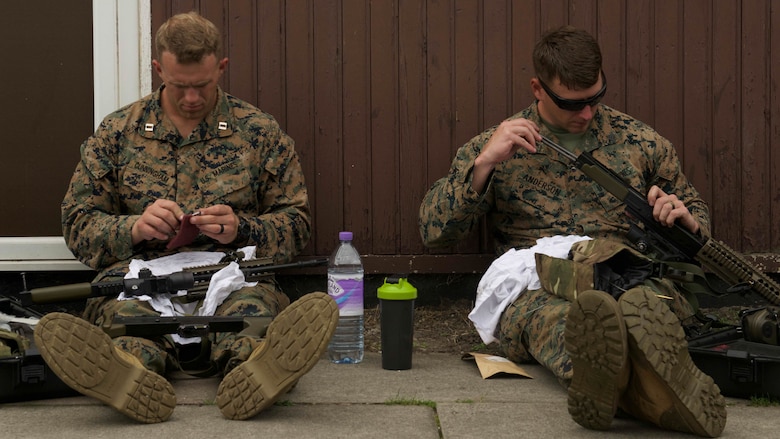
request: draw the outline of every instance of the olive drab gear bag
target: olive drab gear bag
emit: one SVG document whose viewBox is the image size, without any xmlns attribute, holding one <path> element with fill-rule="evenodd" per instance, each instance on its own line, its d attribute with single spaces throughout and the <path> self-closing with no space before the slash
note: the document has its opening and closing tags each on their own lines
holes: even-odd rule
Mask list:
<svg viewBox="0 0 780 439">
<path fill-rule="evenodd" d="M 29 344 L 26 337 L 23 337 L 16 324 L 7 324 L 0 324 L 0 358 L 5 358 L 17 355 L 23 355 Z"/>
</svg>

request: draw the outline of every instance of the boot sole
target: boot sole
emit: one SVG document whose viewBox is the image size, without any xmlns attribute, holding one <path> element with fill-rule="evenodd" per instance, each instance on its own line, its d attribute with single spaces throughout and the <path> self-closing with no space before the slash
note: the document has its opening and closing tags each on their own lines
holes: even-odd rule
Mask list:
<svg viewBox="0 0 780 439">
<path fill-rule="evenodd" d="M 627 293 L 622 296 L 619 304 L 628 330 L 628 341 L 634 366 L 651 379 L 655 379 L 658 384 L 650 386 L 658 391 L 657 397 L 669 399 L 675 406 L 661 415 L 659 422 L 662 427 L 674 430 L 710 437 L 717 437 L 722 433 L 726 422 L 725 400 L 713 380 L 697 368 L 689 354 L 684 332 L 677 318 L 666 305 L 650 291 L 640 290 L 635 293 Z M 641 411 L 643 407 L 636 407 Z"/>
<path fill-rule="evenodd" d="M 176 405 L 176 399 L 173 387 L 165 378 L 145 368 L 139 363 L 135 364 L 126 358 L 122 358 L 110 338 L 99 328 L 84 320 L 66 313 L 48 313 L 36 325 L 34 337 L 41 355 L 51 369 L 65 384 L 82 394 L 96 399 L 108 405 L 126 416 L 144 423 L 155 423 L 167 420 L 171 415 Z"/>
<path fill-rule="evenodd" d="M 265 341 L 247 360 L 235 368 L 222 379 L 218 389 L 216 401 L 224 416 L 229 419 L 240 420 L 251 418 L 271 405 L 294 385 L 298 379 L 314 367 L 325 350 L 335 330 L 338 320 L 338 307 L 331 297 L 323 293 L 311 293 L 296 300 L 275 317 L 268 328 Z"/>
<path fill-rule="evenodd" d="M 592 290 L 582 292 L 572 304 L 567 317 L 564 336 L 566 350 L 572 362 L 573 374 L 572 381 L 568 389 L 568 410 L 573 420 L 585 428 L 597 430 L 606 430 L 610 428 L 617 409 L 620 395 L 619 381 L 625 370 L 627 359 L 626 329 L 616 301 L 608 293 Z"/>
</svg>

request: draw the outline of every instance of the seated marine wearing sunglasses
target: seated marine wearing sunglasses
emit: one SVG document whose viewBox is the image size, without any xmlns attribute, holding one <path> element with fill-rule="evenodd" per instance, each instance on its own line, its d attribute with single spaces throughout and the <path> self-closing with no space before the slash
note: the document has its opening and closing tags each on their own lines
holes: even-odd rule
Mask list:
<svg viewBox="0 0 780 439">
<path fill-rule="evenodd" d="M 566 258 L 570 250 L 588 250 L 598 257 L 599 249 L 630 247 L 626 234 L 630 224 L 621 202 L 569 164 L 569 160 L 540 142 L 544 135 L 576 155 L 587 151 L 647 197 L 656 220 L 671 227 L 675 222 L 695 233 L 709 235 L 709 211 L 699 194 L 684 175 L 673 145 L 643 122 L 601 103 L 607 90 L 600 49 L 595 39 L 588 33 L 568 26 L 546 33 L 535 46 L 532 59 L 536 75 L 529 82 L 536 101 L 527 108 L 471 139 L 457 151 L 448 175 L 435 182 L 421 202 L 419 224 L 423 242 L 430 247 L 450 246 L 467 237 L 483 217 L 491 233 L 497 257 L 504 271 L 493 279 L 489 268 L 478 287 L 475 310 L 469 315 L 486 343 L 497 342 L 508 359 L 517 362 L 537 362 L 549 369 L 568 390 L 568 411 L 575 422 L 589 429 L 608 430 L 619 408 L 627 414 L 668 429 L 711 437 L 720 436 L 726 421 L 725 401 L 715 383 L 692 364 L 680 321 L 691 317 L 695 310 L 669 279 L 611 294 L 593 289 L 593 271 L 578 278 L 580 266 Z M 563 242 L 560 260 L 573 270 L 546 270 L 544 265 L 529 263 L 539 282 L 519 286 L 511 272 L 524 269 L 510 257 L 534 246 L 534 251 L 550 242 Z M 485 313 L 478 305 L 486 300 L 493 304 Z"/>
</svg>

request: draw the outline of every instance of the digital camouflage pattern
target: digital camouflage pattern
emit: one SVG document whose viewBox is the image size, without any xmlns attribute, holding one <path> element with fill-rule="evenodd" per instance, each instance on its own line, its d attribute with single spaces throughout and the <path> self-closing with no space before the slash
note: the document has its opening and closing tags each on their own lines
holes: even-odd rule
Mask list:
<svg viewBox="0 0 780 439">
<path fill-rule="evenodd" d="M 256 245 L 258 258 L 270 257 L 275 265 L 291 261 L 307 244 L 311 233 L 310 207 L 303 173 L 291 138 L 284 133 L 273 117 L 219 89 L 215 108 L 186 139 L 181 136 L 160 107 L 161 89 L 107 116 L 93 135 L 81 145 L 81 156 L 62 204 L 62 226 L 67 245 L 80 261 L 99 271 L 96 281 L 121 278 L 132 259 L 148 260 L 170 254 L 164 241 L 145 241 L 133 247 L 131 243 L 131 229 L 146 207 L 161 198 L 176 201 L 185 213 L 216 204 L 230 205 L 242 223 L 236 240 L 226 247 L 202 234 L 190 244 L 174 251 L 229 251 L 248 245 Z M 242 289 L 231 294 L 217 310 L 216 315 L 241 315 L 274 316 L 290 303 L 271 275 L 254 287 Z M 173 345 L 165 337 L 155 341 L 121 336 L 114 343 L 139 358 L 147 367 L 159 372 L 174 363 L 167 353 Z M 246 358 L 259 341 L 256 337 L 237 337 L 233 334 L 218 334 L 212 337 L 211 357 L 225 372 Z M 100 324 L 116 315 L 147 315 L 154 312 L 143 302 L 90 299 L 84 314 L 88 321 Z"/>
<path fill-rule="evenodd" d="M 160 107 L 160 88 L 154 93 L 107 116 L 95 132 L 81 145 L 81 156 L 62 204 L 62 226 L 67 245 L 81 262 L 101 272 L 126 268 L 132 258 L 147 260 L 168 254 L 162 241 L 148 241 L 133 247 L 131 243 L 131 228 L 147 206 L 161 198 L 176 201 L 186 213 L 214 204 L 228 204 L 249 228 L 248 234 L 238 237 L 229 249 L 256 244 L 258 257 L 272 257 L 275 264 L 288 262 L 304 248 L 310 236 L 311 222 L 307 191 L 302 170 L 291 138 L 284 133 L 274 119 L 251 105 L 219 90 L 216 107 L 187 139 L 182 137 Z M 215 240 L 202 236 L 180 251 L 224 251 Z"/>
<path fill-rule="evenodd" d="M 524 292 L 504 311 L 499 324 L 498 332 L 499 346 L 509 359 L 516 362 L 537 361 L 555 374 L 563 385 L 568 386 L 572 376 L 572 368 L 564 343 L 565 322 L 571 302 L 582 292 L 593 289 L 593 263 L 603 262 L 612 257 L 621 257 L 618 249 L 626 249 L 625 245 L 604 239 L 589 241 L 578 250 L 584 262 L 558 258 L 537 254 L 537 270 L 542 288 Z M 693 318 L 694 310 L 671 280 L 651 277 L 633 288 L 650 288 L 666 303 L 682 322 Z M 585 242 L 574 243 L 573 248 Z M 593 251 L 592 256 L 582 252 Z"/>
<path fill-rule="evenodd" d="M 577 296 L 582 292 L 594 289 L 594 272 L 593 265 L 572 260 L 553 257 L 540 253 L 535 253 L 536 267 L 542 289 L 546 291 L 554 294 L 571 302 L 576 300 Z"/>
<path fill-rule="evenodd" d="M 419 221 L 421 237 L 427 247 L 451 246 L 468 235 L 482 217 L 486 216 L 494 237 L 496 254 L 501 255 L 511 248 L 531 248 L 540 237 L 560 235 L 580 235 L 630 245 L 626 235 L 630 225 L 622 202 L 572 166 L 568 159 L 539 144 L 534 154 L 521 149 L 511 159 L 497 165 L 483 194 L 476 193 L 471 186 L 474 161 L 495 131 L 494 127 L 476 136 L 458 150 L 447 176 L 436 181 L 425 196 L 421 205 Z M 640 192 L 646 193 L 652 185 L 657 185 L 666 193 L 675 194 L 688 208 L 700 225 L 701 234 L 709 236 L 709 212 L 707 206 L 682 172 L 677 154 L 671 143 L 645 124 L 602 103 L 596 109 L 590 127 L 573 153 L 577 155 L 587 151 Z M 498 336 L 500 347 L 509 359 L 519 362 L 537 361 L 553 372 L 565 386 L 571 380 L 571 366 L 563 341 L 565 321 L 573 295 L 584 290 L 593 279 L 592 269 L 547 261 L 549 271 L 541 281 L 543 288 L 522 293 L 504 312 L 499 323 Z M 657 293 L 671 298 L 668 303 L 679 317 L 690 316 L 691 307 L 668 279 L 647 281 Z M 541 120 L 535 103 L 511 117 L 533 120 L 540 128 L 541 134 L 561 144 L 557 136 Z M 584 273 L 582 279 L 576 279 L 577 273 Z"/>
<path fill-rule="evenodd" d="M 477 156 L 495 131 L 495 126 L 472 139 L 458 150 L 447 176 L 436 181 L 424 198 L 420 208 L 420 230 L 423 241 L 428 247 L 452 246 L 470 232 L 484 214 L 493 230 L 496 254 L 501 255 L 511 248 L 531 248 L 540 237 L 560 235 L 577 235 L 615 239 L 628 243 L 625 237 L 629 225 L 621 202 L 578 170 L 572 169 L 569 161 L 552 150 L 538 144 L 537 153 L 531 154 L 521 148 L 513 158 L 496 166 L 484 194 L 476 194 L 471 187 L 472 170 Z M 677 155 L 671 143 L 642 122 L 602 104 L 597 107 L 590 127 L 583 137 L 580 150 L 572 151 L 576 154 L 587 151 L 643 194 L 656 184 L 666 193 L 674 193 L 687 206 L 705 234 L 709 233 L 709 212 L 707 206 L 682 172 Z M 559 143 L 557 136 L 542 124 L 535 104 L 511 117 L 533 120 L 541 129 L 541 134 Z"/>
<path fill-rule="evenodd" d="M 278 288 L 275 282 L 259 282 L 256 287 L 243 288 L 230 294 L 216 310 L 215 316 L 275 316 L 290 304 L 289 298 Z M 234 333 L 211 333 L 205 341 L 207 350 L 202 358 L 191 358 L 191 362 L 202 368 L 204 360 L 214 367 L 215 372 L 226 374 L 236 366 L 247 359 L 261 341 L 260 335 L 238 335 Z M 182 366 L 176 346 L 170 336 L 147 339 L 137 337 L 121 336 L 113 339 L 114 344 L 139 359 L 145 367 L 161 375 L 167 370 L 178 369 Z M 96 298 L 89 301 L 84 313 L 84 318 L 101 326 L 105 324 L 110 325 L 114 317 L 151 316 L 160 315 L 147 302 L 132 300 L 118 301 L 111 298 Z"/>
</svg>

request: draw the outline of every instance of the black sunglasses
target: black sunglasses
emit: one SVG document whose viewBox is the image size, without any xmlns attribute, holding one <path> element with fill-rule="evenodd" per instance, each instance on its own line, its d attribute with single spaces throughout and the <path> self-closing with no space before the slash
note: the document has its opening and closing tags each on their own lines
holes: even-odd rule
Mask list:
<svg viewBox="0 0 780 439">
<path fill-rule="evenodd" d="M 606 93 L 607 85 L 606 77 L 602 71 L 601 75 L 603 79 L 602 89 L 593 96 L 585 99 L 580 99 L 574 100 L 562 98 L 556 94 L 539 78 L 539 82 L 545 91 L 560 109 L 568 111 L 581 111 L 586 106 L 593 106 L 597 105 Z"/>
</svg>

